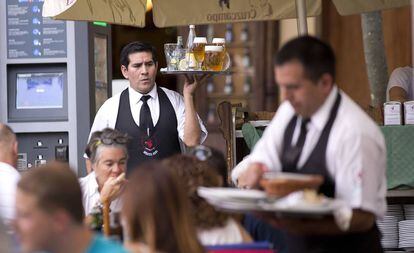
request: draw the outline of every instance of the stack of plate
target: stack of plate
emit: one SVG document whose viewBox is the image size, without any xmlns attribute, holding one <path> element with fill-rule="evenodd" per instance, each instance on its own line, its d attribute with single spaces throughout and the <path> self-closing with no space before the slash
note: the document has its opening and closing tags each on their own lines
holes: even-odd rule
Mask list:
<svg viewBox="0 0 414 253">
<path fill-rule="evenodd" d="M 393 249 L 398 248 L 398 243 L 399 239 L 398 235 L 398 221 L 397 217 L 393 216 L 384 216 L 383 220 L 378 220 L 377 223 L 380 230 L 382 234 L 381 245 L 382 243 L 383 248 L 389 249 Z"/>
<path fill-rule="evenodd" d="M 412 204 L 407 204 L 409 205 L 404 205 L 404 209 L 405 219 L 408 220 L 414 220 L 414 205 Z"/>
<path fill-rule="evenodd" d="M 399 248 L 402 248 L 407 251 L 414 251 L 414 220 L 405 220 L 399 222 L 399 239 L 400 237 L 399 244 Z"/>
<path fill-rule="evenodd" d="M 404 214 L 402 205 L 388 205 L 387 208 L 386 216 L 392 216 L 396 217 L 398 222 L 404 220 Z"/>
</svg>

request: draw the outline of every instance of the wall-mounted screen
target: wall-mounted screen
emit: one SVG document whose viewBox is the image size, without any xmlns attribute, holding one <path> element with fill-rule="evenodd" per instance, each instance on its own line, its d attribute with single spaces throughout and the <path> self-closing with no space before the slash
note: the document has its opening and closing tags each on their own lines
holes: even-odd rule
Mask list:
<svg viewBox="0 0 414 253">
<path fill-rule="evenodd" d="M 67 79 L 66 64 L 58 63 L 54 63 L 38 64 L 13 64 L 7 66 L 8 82 L 8 117 L 9 121 L 13 122 L 48 121 L 58 121 L 67 120 L 68 116 Z"/>
<path fill-rule="evenodd" d="M 63 85 L 64 80 L 63 79 L 64 75 L 61 71 L 56 73 L 21 73 L 17 74 L 16 101 L 16 109 L 34 109 L 57 108 L 63 108 Z"/>
</svg>

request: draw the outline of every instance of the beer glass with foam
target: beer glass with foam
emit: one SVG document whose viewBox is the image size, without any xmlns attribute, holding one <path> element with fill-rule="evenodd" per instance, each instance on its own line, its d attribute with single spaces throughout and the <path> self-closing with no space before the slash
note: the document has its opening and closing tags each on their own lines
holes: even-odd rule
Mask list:
<svg viewBox="0 0 414 253">
<path fill-rule="evenodd" d="M 225 56 L 224 48 L 222 46 L 208 45 L 209 46 L 205 46 L 205 56 L 204 63 L 207 70 L 218 71 L 222 71 L 224 62 Z"/>
<path fill-rule="evenodd" d="M 207 44 L 207 40 L 206 37 L 195 37 L 193 42 L 193 46 L 192 51 L 197 62 L 197 69 L 200 70 L 202 69 L 202 65 L 205 57 L 205 45 Z"/>
</svg>

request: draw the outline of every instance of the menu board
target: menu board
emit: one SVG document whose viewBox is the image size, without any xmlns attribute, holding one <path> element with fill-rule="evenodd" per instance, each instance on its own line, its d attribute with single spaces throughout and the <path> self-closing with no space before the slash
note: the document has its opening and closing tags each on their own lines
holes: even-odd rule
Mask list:
<svg viewBox="0 0 414 253">
<path fill-rule="evenodd" d="M 6 0 L 7 26 L 7 54 L 9 59 L 22 58 L 55 58 L 66 57 L 67 53 L 66 32 L 66 21 L 56 20 L 49 18 L 42 17 L 42 9 L 44 0 Z"/>
</svg>

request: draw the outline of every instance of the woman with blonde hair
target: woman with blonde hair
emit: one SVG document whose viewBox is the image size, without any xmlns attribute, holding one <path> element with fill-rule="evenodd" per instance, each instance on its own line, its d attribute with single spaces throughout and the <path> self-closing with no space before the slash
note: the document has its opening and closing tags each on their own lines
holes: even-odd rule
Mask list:
<svg viewBox="0 0 414 253">
<path fill-rule="evenodd" d="M 123 201 L 124 205 L 122 210 L 123 224 L 125 229 L 126 237 L 125 247 L 133 253 L 155 252 L 172 253 L 200 253 L 205 251 L 197 239 L 195 229 L 191 220 L 191 216 L 188 212 L 189 208 L 187 196 L 175 175 L 165 168 L 158 162 L 151 162 L 142 165 L 132 172 L 123 196 Z"/>
</svg>

